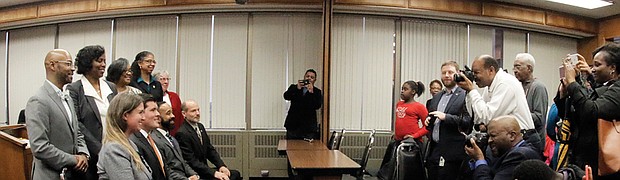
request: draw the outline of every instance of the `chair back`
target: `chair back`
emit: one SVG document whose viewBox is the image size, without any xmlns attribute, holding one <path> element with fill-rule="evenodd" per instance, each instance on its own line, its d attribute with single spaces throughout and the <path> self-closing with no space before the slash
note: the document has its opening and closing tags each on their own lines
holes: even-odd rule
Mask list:
<svg viewBox="0 0 620 180">
<path fill-rule="evenodd" d="M 346 131 L 345 129 L 342 129 L 340 133 L 341 134 L 337 134 L 336 139 L 334 143 L 334 145 L 331 150 L 339 150 L 342 142 L 344 138 L 344 135 Z"/>
<path fill-rule="evenodd" d="M 375 136 L 376 130 L 373 129 L 368 137 L 368 143 L 366 143 L 366 148 L 365 148 L 359 163 L 360 163 L 360 171 L 357 172 L 357 179 L 362 179 L 366 170 L 366 166 L 368 163 L 368 159 L 370 156 L 370 150 L 372 150 L 372 146 L 375 142 Z"/>
<path fill-rule="evenodd" d="M 338 135 L 338 134 L 336 131 L 332 131 L 331 135 L 327 143 L 327 145 L 328 149 L 333 150 L 333 147 L 335 147 L 336 139 Z"/>
</svg>

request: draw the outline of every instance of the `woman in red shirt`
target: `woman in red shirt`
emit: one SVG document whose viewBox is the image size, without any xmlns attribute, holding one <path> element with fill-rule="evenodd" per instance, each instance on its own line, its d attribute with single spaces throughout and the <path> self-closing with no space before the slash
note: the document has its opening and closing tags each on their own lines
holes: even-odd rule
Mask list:
<svg viewBox="0 0 620 180">
<path fill-rule="evenodd" d="M 420 148 L 422 144 L 422 137 L 429 132 L 423 122 L 428 117 L 428 112 L 425 106 L 414 99 L 415 96 L 420 96 L 424 91 L 424 84 L 421 82 L 407 81 L 402 85 L 400 97 L 402 100 L 398 102 L 395 110 L 396 116 L 394 134 L 394 139 L 389 143 L 384 156 L 378 176 L 385 178 L 389 177 L 393 174 L 395 161 L 392 160 L 395 153 L 394 150 L 400 143 L 404 139 L 411 138 L 415 139 Z"/>
</svg>

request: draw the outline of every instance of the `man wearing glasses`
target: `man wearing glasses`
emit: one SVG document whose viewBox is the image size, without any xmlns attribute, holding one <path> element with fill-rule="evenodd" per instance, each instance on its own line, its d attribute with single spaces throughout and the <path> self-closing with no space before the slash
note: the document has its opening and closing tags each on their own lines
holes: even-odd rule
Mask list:
<svg viewBox="0 0 620 180">
<path fill-rule="evenodd" d="M 77 117 L 74 109 L 72 105 L 73 101 L 66 91 L 62 87 L 71 82 L 73 73 L 75 69 L 69 53 L 65 50 L 60 49 L 56 49 L 48 52 L 44 62 L 46 74 L 46 81 L 39 89 L 36 94 L 28 100 L 25 111 L 26 121 L 31 149 L 34 157 L 33 162 L 33 166 L 32 179 L 57 179 L 61 176 L 66 179 L 72 179 L 70 176 L 71 172 L 85 172 L 88 168 L 88 164 L 89 152 L 85 144 L 84 138 L 79 129 Z"/>
</svg>

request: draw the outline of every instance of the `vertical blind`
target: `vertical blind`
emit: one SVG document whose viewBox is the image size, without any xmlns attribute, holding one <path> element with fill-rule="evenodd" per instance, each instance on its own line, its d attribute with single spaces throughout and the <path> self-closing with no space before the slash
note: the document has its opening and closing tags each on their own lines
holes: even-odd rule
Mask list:
<svg viewBox="0 0 620 180">
<path fill-rule="evenodd" d="M 90 45 L 99 45 L 103 46 L 106 52 L 106 75 L 107 73 L 107 68 L 112 62 L 112 49 L 111 32 L 112 20 L 97 20 L 95 21 L 88 21 L 60 24 L 58 26 L 58 48 L 65 49 L 70 52 L 74 60 L 79 50 L 84 47 Z M 82 76 L 77 74 L 77 68 L 72 81 L 78 81 Z M 105 73 L 103 78 L 105 79 Z"/>
<path fill-rule="evenodd" d="M 577 53 L 577 42 L 575 39 L 551 35 L 535 33 L 530 33 L 529 53 L 533 55 L 536 60 L 534 71 L 534 77 L 543 82 L 547 89 L 549 101 L 549 105 L 551 105 L 559 84 L 559 72 L 558 68 L 562 63 L 567 54 Z M 583 56 L 591 56 L 587 54 Z"/>
<path fill-rule="evenodd" d="M 526 34 L 522 32 L 516 31 L 504 30 L 504 43 L 503 48 L 504 52 L 502 57 L 504 61 L 503 68 L 508 70 L 509 74 L 514 74 L 512 70 L 516 54 L 526 52 L 527 49 Z"/>
<path fill-rule="evenodd" d="M 251 76 L 251 128 L 256 129 L 282 129 L 288 108 L 289 104 L 283 98 L 283 94 L 290 84 L 296 83 L 298 79 L 302 79 L 306 69 L 313 68 L 319 73 L 317 77 L 320 79 L 322 63 L 321 28 L 321 17 L 317 15 L 297 14 L 255 14 L 251 19 L 251 28 L 249 44 L 250 48 L 248 54 L 250 56 Z M 320 81 L 316 81 L 316 86 L 321 88 Z"/>
<path fill-rule="evenodd" d="M 2 108 L 1 113 L 5 113 L 5 115 L 1 116 L 0 117 L 0 124 L 5 125 L 3 124 L 7 124 L 8 117 L 7 108 L 8 105 L 6 91 L 7 91 L 6 86 L 6 81 L 4 81 L 8 78 L 6 76 L 7 62 L 6 54 L 7 56 L 7 46 L 6 42 L 7 40 L 6 35 L 7 37 L 7 32 L 5 31 L 0 31 L 0 61 L 1 59 L 0 66 L 0 107 Z"/>
<path fill-rule="evenodd" d="M 493 55 L 493 37 L 494 35 L 492 27 L 481 26 L 469 25 L 469 41 L 468 45 L 469 45 L 468 55 L 463 64 L 459 63 L 462 69 L 466 65 L 471 68 L 471 65 L 475 57 L 486 54 L 487 55 Z"/>
<path fill-rule="evenodd" d="M 245 128 L 246 74 L 247 30 L 248 14 L 227 15 L 196 14 L 198 15 L 182 15 L 180 21 L 179 43 L 180 71 L 179 82 L 181 86 L 179 94 L 182 98 L 195 100 L 200 105 L 202 115 L 201 120 L 208 128 Z"/>
<path fill-rule="evenodd" d="M 171 78 L 169 88 L 170 91 L 176 91 L 176 79 L 174 76 L 176 73 L 176 54 L 177 50 L 176 43 L 176 16 L 167 16 L 137 17 L 117 19 L 115 27 L 114 59 L 121 57 L 128 59 L 131 63 L 135 58 L 136 54 L 144 50 L 152 52 L 157 63 L 154 72 L 165 70 L 171 74 Z"/>
<path fill-rule="evenodd" d="M 407 20 L 403 22 L 403 26 L 401 71 L 401 80 L 395 87 L 400 89 L 403 83 L 408 80 L 420 81 L 424 83 L 426 89 L 424 94 L 415 99 L 423 104 L 431 97 L 428 88 L 430 81 L 441 78 L 441 64 L 449 60 L 454 60 L 462 67 L 467 63 L 467 28 L 464 24 L 460 24 L 431 21 Z M 479 46 L 473 43 L 470 47 Z"/>
<path fill-rule="evenodd" d="M 332 63 L 330 109 L 330 127 L 337 129 L 343 128 L 356 130 L 365 129 L 376 129 L 389 130 L 391 126 L 393 78 L 394 71 L 395 19 L 366 16 L 355 16 L 339 15 L 334 17 L 332 47 Z"/>
<path fill-rule="evenodd" d="M 45 74 L 44 60 L 47 53 L 54 48 L 56 31 L 56 26 L 42 26 L 13 30 L 9 31 L 9 36 L 10 42 L 9 44 L 8 79 L 9 116 L 12 124 L 17 122 L 19 111 L 25 108 L 28 99 L 35 94 L 45 81 Z"/>
</svg>

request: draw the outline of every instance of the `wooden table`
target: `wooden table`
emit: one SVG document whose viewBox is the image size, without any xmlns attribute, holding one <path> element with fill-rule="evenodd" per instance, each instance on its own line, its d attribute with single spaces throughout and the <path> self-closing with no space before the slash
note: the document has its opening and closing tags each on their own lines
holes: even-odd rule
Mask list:
<svg viewBox="0 0 620 180">
<path fill-rule="evenodd" d="M 314 140 L 310 142 L 303 140 L 291 140 L 281 139 L 279 141 L 277 150 L 280 155 L 286 155 L 288 150 L 313 150 L 311 151 L 318 150 L 328 150 L 328 148 L 322 143 L 318 140 Z"/>
<path fill-rule="evenodd" d="M 302 176 L 310 176 L 314 179 L 341 179 L 343 174 L 354 174 L 362 167 L 340 151 L 336 150 L 287 150 L 288 159 L 294 172 Z"/>
</svg>

